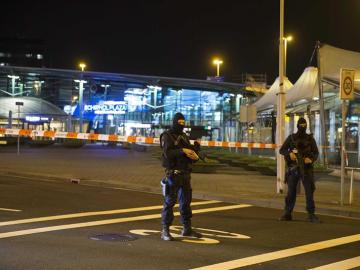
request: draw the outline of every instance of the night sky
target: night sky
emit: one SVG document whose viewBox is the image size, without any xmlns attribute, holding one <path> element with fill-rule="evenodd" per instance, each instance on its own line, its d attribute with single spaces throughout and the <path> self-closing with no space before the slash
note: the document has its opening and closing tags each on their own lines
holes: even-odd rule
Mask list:
<svg viewBox="0 0 360 270">
<path fill-rule="evenodd" d="M 86 61 L 89 70 L 99 71 L 205 79 L 207 75 L 215 75 L 215 67 L 210 63 L 215 55 L 223 58 L 224 64 L 220 70 L 226 81 L 230 81 L 244 73 L 267 73 L 270 85 L 278 73 L 279 0 L 270 0 L 204 1 L 200 0 L 184 1 L 173 0 L 161 1 L 141 0 L 121 1 L 84 1 L 80 0 L 64 1 L 21 1 L 1 1 L 0 37 L 15 37 L 36 38 L 44 40 L 46 44 L 46 67 L 75 69 L 80 60 Z M 290 80 L 294 83 L 307 65 L 310 59 L 316 40 L 347 49 L 360 51 L 360 0 L 285 0 L 285 33 L 293 35 L 294 39 L 288 46 L 287 72 Z"/>
</svg>

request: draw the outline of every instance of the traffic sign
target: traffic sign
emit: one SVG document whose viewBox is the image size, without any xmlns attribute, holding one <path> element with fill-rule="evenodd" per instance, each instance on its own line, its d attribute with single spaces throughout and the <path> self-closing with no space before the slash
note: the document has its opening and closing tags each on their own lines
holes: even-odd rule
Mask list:
<svg viewBox="0 0 360 270">
<path fill-rule="evenodd" d="M 345 100 L 353 100 L 354 96 L 353 94 L 354 92 L 354 80 L 355 72 L 354 70 L 346 69 L 341 69 L 340 72 L 340 99 Z"/>
</svg>

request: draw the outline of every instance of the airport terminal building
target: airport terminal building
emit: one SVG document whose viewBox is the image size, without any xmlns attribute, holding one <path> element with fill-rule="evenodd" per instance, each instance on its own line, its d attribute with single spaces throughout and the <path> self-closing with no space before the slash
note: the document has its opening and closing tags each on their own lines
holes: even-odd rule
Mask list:
<svg viewBox="0 0 360 270">
<path fill-rule="evenodd" d="M 253 102 L 256 98 L 256 93 L 245 90 L 243 84 L 213 81 L 110 73 L 42 68 L 6 66 L 0 66 L 0 127 L 20 127 L 32 129 L 85 132 L 91 133 L 145 136 L 158 136 L 163 130 L 171 125 L 173 116 L 177 112 L 181 112 L 185 115 L 187 128 L 193 138 L 234 141 L 240 138 L 241 129 L 239 119 L 240 107 Z"/>
</svg>

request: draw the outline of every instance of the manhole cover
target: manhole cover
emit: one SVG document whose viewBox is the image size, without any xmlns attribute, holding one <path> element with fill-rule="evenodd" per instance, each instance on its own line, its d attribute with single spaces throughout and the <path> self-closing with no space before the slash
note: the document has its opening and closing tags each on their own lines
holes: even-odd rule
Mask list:
<svg viewBox="0 0 360 270">
<path fill-rule="evenodd" d="M 98 235 L 91 236 L 88 238 L 92 240 L 103 241 L 115 241 L 124 242 L 133 241 L 138 239 L 136 236 L 128 234 L 100 234 Z"/>
</svg>

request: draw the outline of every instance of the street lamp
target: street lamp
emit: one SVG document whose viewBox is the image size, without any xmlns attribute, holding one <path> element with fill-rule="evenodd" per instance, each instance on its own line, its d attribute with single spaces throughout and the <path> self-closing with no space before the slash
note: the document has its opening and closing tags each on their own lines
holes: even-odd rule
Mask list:
<svg viewBox="0 0 360 270">
<path fill-rule="evenodd" d="M 83 72 L 86 67 L 86 64 L 82 62 L 78 64 L 80 65 L 79 66 L 82 72 Z"/>
<path fill-rule="evenodd" d="M 24 106 L 24 103 L 22 102 L 15 102 L 15 105 L 18 106 L 18 130 L 19 130 L 17 141 L 17 155 L 21 154 L 20 153 L 20 106 Z"/>
<path fill-rule="evenodd" d="M 107 99 L 107 93 L 108 89 L 107 91 L 108 87 L 112 86 L 109 84 L 101 84 L 101 87 L 105 88 L 104 89 L 104 101 L 108 100 Z M 108 132 L 107 125 L 107 116 L 105 113 L 103 116 L 103 127 L 107 135 Z"/>
<path fill-rule="evenodd" d="M 280 24 L 279 55 L 279 92 L 277 98 L 277 117 L 276 122 L 277 126 L 276 131 L 276 141 L 277 149 L 276 147 L 277 165 L 277 193 L 283 193 L 283 188 L 285 177 L 285 161 L 283 157 L 279 152 L 279 147 L 283 144 L 285 135 L 285 104 L 284 81 L 284 45 L 285 45 L 283 41 L 285 40 L 284 35 L 284 0 L 280 0 Z"/>
<path fill-rule="evenodd" d="M 79 115 L 79 130 L 80 134 L 82 132 L 83 124 L 83 97 L 84 83 L 87 83 L 87 81 L 83 80 L 73 80 L 78 83 L 79 83 Z"/>
<path fill-rule="evenodd" d="M 287 64 L 286 66 L 287 56 L 287 42 L 291 42 L 293 39 L 293 38 L 291 35 L 283 38 L 284 44 L 284 76 L 286 76 L 286 68 Z"/>
<path fill-rule="evenodd" d="M 223 64 L 223 61 L 219 59 L 214 59 L 213 62 L 213 64 L 217 66 L 217 77 L 221 76 L 220 75 L 220 65 Z"/>
</svg>

